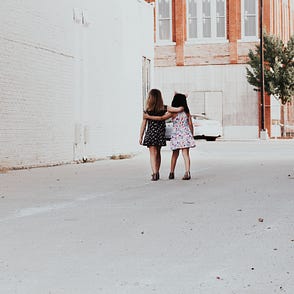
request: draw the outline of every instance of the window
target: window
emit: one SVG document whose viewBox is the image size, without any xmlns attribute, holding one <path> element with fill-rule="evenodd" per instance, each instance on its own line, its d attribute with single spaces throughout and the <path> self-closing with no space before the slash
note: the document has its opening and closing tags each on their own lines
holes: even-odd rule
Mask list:
<svg viewBox="0 0 294 294">
<path fill-rule="evenodd" d="M 226 39 L 226 0 L 187 0 L 187 18 L 188 24 L 187 22 L 188 40 L 215 39 Z"/>
<path fill-rule="evenodd" d="M 243 37 L 246 38 L 257 38 L 258 30 L 258 14 L 257 16 L 258 10 L 258 1 L 256 0 L 243 0 Z"/>
<path fill-rule="evenodd" d="M 216 37 L 223 38 L 226 36 L 226 10 L 225 1 L 223 0 L 218 0 L 216 4 Z"/>
<path fill-rule="evenodd" d="M 203 37 L 208 38 L 212 37 L 211 36 L 211 24 L 212 20 L 211 13 L 211 1 L 209 0 L 203 0 L 202 3 L 202 10 L 203 20 L 202 18 L 203 26 Z"/>
<path fill-rule="evenodd" d="M 189 39 L 194 39 L 198 37 L 197 14 L 197 5 L 196 0 L 189 0 L 188 5 L 188 25 Z"/>
<path fill-rule="evenodd" d="M 157 40 L 160 41 L 172 41 L 172 0 L 158 0 L 157 3 Z"/>
</svg>

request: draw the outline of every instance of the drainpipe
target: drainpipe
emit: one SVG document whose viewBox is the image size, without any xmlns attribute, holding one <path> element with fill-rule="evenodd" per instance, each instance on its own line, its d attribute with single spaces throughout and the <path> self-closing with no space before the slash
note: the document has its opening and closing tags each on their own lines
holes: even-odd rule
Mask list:
<svg viewBox="0 0 294 294">
<path fill-rule="evenodd" d="M 261 122 L 260 139 L 268 139 L 268 136 L 267 131 L 265 128 L 265 104 L 264 85 L 264 55 L 263 28 L 263 0 L 260 0 L 260 65 L 261 69 L 260 74 L 260 78 L 261 84 L 260 89 L 261 109 Z"/>
</svg>

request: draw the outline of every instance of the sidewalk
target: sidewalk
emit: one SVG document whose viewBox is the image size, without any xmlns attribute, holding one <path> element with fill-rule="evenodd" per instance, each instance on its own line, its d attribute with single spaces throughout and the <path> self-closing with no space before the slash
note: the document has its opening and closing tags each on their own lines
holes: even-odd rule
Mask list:
<svg viewBox="0 0 294 294">
<path fill-rule="evenodd" d="M 167 180 L 170 153 L 166 147 L 162 153 L 161 181 L 151 183 L 148 151 L 142 147 L 142 153 L 130 159 L 120 160 L 105 160 L 92 163 L 14 171 L 0 174 L 0 293 L 11 294 L 146 294 L 152 293 L 167 294 L 251 294 L 294 293 L 294 140 L 274 141 L 230 142 L 225 141 L 213 142 L 197 141 L 197 147 L 191 150 L 192 170 L 192 181 L 181 181 L 184 170 L 182 158 L 180 156 L 174 181 Z"/>
</svg>

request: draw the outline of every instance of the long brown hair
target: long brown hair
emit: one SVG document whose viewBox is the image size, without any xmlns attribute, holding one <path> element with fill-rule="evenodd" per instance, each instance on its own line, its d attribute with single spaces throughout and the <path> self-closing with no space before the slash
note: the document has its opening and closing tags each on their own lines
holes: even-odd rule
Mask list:
<svg viewBox="0 0 294 294">
<path fill-rule="evenodd" d="M 146 103 L 146 111 L 154 112 L 156 113 L 162 111 L 164 108 L 163 99 L 160 90 L 156 89 L 151 89 L 148 95 L 148 97 Z"/>
</svg>

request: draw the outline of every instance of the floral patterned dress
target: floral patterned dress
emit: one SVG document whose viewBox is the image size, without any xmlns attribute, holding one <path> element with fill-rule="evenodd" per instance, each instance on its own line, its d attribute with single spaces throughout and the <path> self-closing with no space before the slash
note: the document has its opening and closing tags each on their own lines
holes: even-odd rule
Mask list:
<svg viewBox="0 0 294 294">
<path fill-rule="evenodd" d="M 173 123 L 173 128 L 170 141 L 170 146 L 171 150 L 175 150 L 179 149 L 195 147 L 195 141 L 188 124 L 188 117 L 187 115 L 184 111 L 179 113 L 172 119 Z"/>
</svg>

